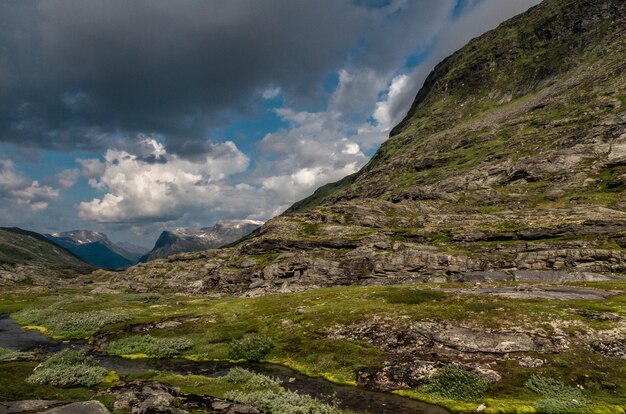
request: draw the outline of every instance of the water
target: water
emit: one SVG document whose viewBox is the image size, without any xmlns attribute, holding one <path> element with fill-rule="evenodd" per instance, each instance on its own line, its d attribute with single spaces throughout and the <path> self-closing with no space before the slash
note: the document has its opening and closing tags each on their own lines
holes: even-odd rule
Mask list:
<svg viewBox="0 0 626 414">
<path fill-rule="evenodd" d="M 100 354 L 93 354 L 101 365 L 120 374 L 140 373 L 152 370 L 182 374 L 193 374 L 214 377 L 222 376 L 232 367 L 236 365 L 273 377 L 282 379 L 284 388 L 327 401 L 333 398 L 339 402 L 340 407 L 360 413 L 381 414 L 450 414 L 446 409 L 391 394 L 364 390 L 354 387 L 337 385 L 320 378 L 310 378 L 283 366 L 267 364 L 234 364 L 226 362 L 198 362 L 179 359 L 148 359 L 132 360 Z M 0 316 L 0 346 L 23 351 L 37 350 L 45 352 L 53 352 L 68 347 L 75 347 L 78 345 L 67 342 L 53 341 L 36 331 L 24 330 L 15 322 L 6 316 Z"/>
</svg>

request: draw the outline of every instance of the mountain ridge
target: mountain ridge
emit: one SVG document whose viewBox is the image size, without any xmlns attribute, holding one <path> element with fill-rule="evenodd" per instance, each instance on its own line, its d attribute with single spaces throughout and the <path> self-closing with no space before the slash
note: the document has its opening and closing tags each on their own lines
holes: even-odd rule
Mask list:
<svg viewBox="0 0 626 414">
<path fill-rule="evenodd" d="M 615 0 L 548 0 L 477 38 L 438 65 L 416 97 L 411 110 L 366 166 L 355 174 L 325 186 L 263 225 L 254 235 L 227 249 L 176 255 L 163 261 L 131 268 L 123 277 L 152 288 L 181 289 L 198 293 L 217 292 L 254 295 L 340 285 L 496 280 L 509 281 L 540 280 L 548 281 L 607 280 L 626 273 L 626 96 L 623 91 L 626 84 L 626 3 Z M 114 283 L 130 283 L 114 277 Z"/>
<path fill-rule="evenodd" d="M 73 231 L 58 232 L 44 235 L 49 239 L 55 243 L 67 249 L 83 260 L 99 268 L 112 269 L 124 269 L 138 262 L 134 258 L 136 255 L 124 250 L 109 240 L 106 234 L 94 231 L 86 230 L 71 230 Z"/>
<path fill-rule="evenodd" d="M 82 260 L 70 251 L 54 243 L 41 234 L 15 227 L 0 227 L 0 286 L 10 286 L 18 284 L 45 286 L 61 285 L 77 276 L 89 273 L 96 269 Z"/>
<path fill-rule="evenodd" d="M 245 237 L 258 228 L 263 224 L 263 222 L 251 220 L 225 220 L 217 222 L 213 227 L 204 227 L 199 230 L 195 230 L 184 228 L 163 231 L 155 243 L 154 248 L 144 255 L 138 260 L 141 262 L 146 262 L 157 259 L 163 259 L 176 254 L 201 250 L 218 248 L 235 242 Z"/>
</svg>

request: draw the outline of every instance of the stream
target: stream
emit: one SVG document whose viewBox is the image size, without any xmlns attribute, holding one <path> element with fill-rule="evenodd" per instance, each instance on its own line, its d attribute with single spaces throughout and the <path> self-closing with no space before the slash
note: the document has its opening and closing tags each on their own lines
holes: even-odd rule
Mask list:
<svg viewBox="0 0 626 414">
<path fill-rule="evenodd" d="M 192 374 L 216 377 L 224 375 L 232 366 L 240 366 L 250 370 L 282 380 L 284 388 L 314 397 L 321 400 L 328 401 L 331 395 L 338 402 L 341 408 L 365 414 L 450 414 L 443 408 L 387 393 L 371 391 L 349 386 L 338 385 L 320 378 L 307 377 L 283 366 L 269 364 L 253 363 L 235 364 L 227 362 L 199 362 L 180 359 L 146 359 L 132 360 L 95 353 L 94 356 L 103 367 L 115 371 L 120 375 L 150 371 L 158 371 L 182 374 Z M 69 347 L 76 348 L 84 347 L 84 343 L 72 343 L 65 341 L 54 341 L 34 330 L 25 330 L 8 316 L 0 314 L 0 347 L 24 351 L 55 352 Z"/>
</svg>

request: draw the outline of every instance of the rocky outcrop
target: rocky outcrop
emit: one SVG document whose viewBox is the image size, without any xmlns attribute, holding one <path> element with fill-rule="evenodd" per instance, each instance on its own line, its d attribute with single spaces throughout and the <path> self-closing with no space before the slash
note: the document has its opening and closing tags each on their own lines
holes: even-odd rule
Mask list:
<svg viewBox="0 0 626 414">
<path fill-rule="evenodd" d="M 117 396 L 114 405 L 114 410 L 129 412 L 133 414 L 186 414 L 192 411 L 200 411 L 211 414 L 261 414 L 261 411 L 250 405 L 237 403 L 211 397 L 182 394 L 178 388 L 156 382 L 134 382 L 115 388 L 111 391 Z"/>
</svg>

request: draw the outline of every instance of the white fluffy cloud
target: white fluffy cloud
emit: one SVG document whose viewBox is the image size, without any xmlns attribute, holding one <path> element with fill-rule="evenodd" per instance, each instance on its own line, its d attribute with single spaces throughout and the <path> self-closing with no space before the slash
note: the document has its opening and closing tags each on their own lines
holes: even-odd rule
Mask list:
<svg viewBox="0 0 626 414">
<path fill-rule="evenodd" d="M 29 179 L 16 171 L 13 162 L 9 160 L 0 160 L 0 196 L 7 201 L 22 206 L 27 206 L 34 211 L 38 211 L 46 209 L 51 201 L 57 199 L 59 195 L 59 191 L 47 185 L 41 185 L 38 181 Z"/>
<path fill-rule="evenodd" d="M 214 146 L 211 151 L 202 162 L 193 162 L 167 153 L 163 145 L 153 138 L 143 137 L 140 142 L 140 151 L 136 154 L 123 150 L 109 149 L 102 160 L 79 160 L 83 166 L 83 173 L 87 175 L 101 173 L 98 177 L 92 177 L 89 182 L 92 187 L 107 192 L 101 197 L 78 205 L 79 216 L 84 219 L 107 223 L 131 223 L 157 221 L 163 222 L 180 218 L 186 210 L 201 207 L 210 208 L 222 195 L 223 190 L 229 186 L 225 178 L 247 169 L 249 160 L 231 141 Z"/>
</svg>

